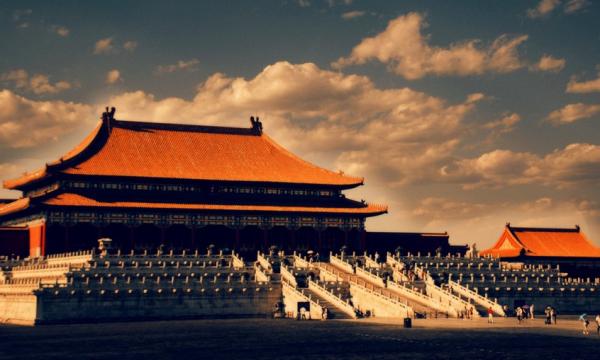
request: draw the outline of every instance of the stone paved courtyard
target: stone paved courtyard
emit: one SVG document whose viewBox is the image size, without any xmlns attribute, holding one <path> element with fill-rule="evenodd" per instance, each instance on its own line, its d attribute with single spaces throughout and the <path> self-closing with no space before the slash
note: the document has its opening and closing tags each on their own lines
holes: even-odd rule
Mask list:
<svg viewBox="0 0 600 360">
<path fill-rule="evenodd" d="M 119 358 L 123 359 L 152 358 L 190 359 L 197 358 L 224 359 L 254 358 L 259 359 L 357 359 L 362 358 L 385 359 L 410 358 L 418 359 L 447 358 L 480 358 L 513 359 L 527 358 L 562 359 L 595 358 L 600 340 L 594 333 L 587 338 L 580 335 L 577 321 L 564 321 L 557 327 L 545 327 L 540 320 L 517 327 L 513 319 L 501 319 L 491 328 L 484 321 L 452 320 L 446 319 L 417 321 L 411 330 L 390 322 L 378 323 L 374 320 L 363 321 L 310 321 L 243 319 L 239 320 L 194 320 L 180 321 L 59 325 L 31 327 L 0 326 L 0 359 L 74 359 L 87 358 L 96 359 Z"/>
</svg>

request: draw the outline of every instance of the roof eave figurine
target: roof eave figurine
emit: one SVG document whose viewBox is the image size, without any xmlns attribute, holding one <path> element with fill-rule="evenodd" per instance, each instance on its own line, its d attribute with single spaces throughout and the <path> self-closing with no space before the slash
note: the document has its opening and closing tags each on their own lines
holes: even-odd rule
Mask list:
<svg viewBox="0 0 600 360">
<path fill-rule="evenodd" d="M 262 124 L 259 119 L 259 117 L 256 117 L 256 119 L 252 116 L 251 115 L 250 120 L 252 129 L 259 134 L 262 134 L 262 130 L 263 130 Z"/>
</svg>

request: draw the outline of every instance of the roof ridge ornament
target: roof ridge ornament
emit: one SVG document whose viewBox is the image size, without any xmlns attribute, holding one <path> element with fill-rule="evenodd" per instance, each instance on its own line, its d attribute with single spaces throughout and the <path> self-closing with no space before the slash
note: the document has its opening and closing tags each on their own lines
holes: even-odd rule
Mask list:
<svg viewBox="0 0 600 360">
<path fill-rule="evenodd" d="M 253 130 L 259 134 L 259 135 L 263 133 L 262 132 L 263 128 L 258 116 L 257 116 L 255 120 L 254 116 L 251 116 L 250 118 L 251 126 L 252 130 Z"/>
<path fill-rule="evenodd" d="M 112 126 L 112 122 L 115 120 L 114 116 L 116 111 L 116 107 L 112 107 L 111 106 L 110 111 L 108 105 L 105 109 L 106 111 L 102 113 L 101 120 L 107 127 L 110 132 Z"/>
</svg>

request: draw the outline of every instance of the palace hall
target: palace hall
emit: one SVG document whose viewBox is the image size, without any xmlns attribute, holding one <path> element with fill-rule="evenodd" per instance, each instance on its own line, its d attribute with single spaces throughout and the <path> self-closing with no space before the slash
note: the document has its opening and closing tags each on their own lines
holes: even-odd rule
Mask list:
<svg viewBox="0 0 600 360">
<path fill-rule="evenodd" d="M 305 251 L 310 249 L 324 253 L 344 247 L 358 251 L 366 247 L 365 218 L 386 213 L 388 207 L 345 198 L 343 191 L 363 185 L 363 179 L 323 169 L 299 158 L 276 143 L 263 132 L 260 120 L 252 118 L 250 128 L 187 125 L 115 120 L 114 109 L 103 114 L 102 120 L 80 145 L 57 160 L 36 171 L 15 179 L 4 181 L 4 188 L 22 191 L 23 197 L 0 206 L 0 227 L 12 233 L 28 233 L 11 236 L 2 244 L 4 253 L 36 256 L 93 248 L 99 238 L 108 237 L 120 250 L 169 248 L 174 250 L 205 249 L 213 244 L 216 249 L 234 249 L 245 255 L 276 246 L 283 250 Z M 28 238 L 29 246 L 23 246 L 23 238 Z"/>
</svg>

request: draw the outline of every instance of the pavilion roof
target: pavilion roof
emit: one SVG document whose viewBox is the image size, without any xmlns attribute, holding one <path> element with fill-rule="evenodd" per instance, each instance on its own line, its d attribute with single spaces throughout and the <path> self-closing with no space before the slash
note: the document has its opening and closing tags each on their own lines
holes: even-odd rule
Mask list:
<svg viewBox="0 0 600 360">
<path fill-rule="evenodd" d="M 256 128 L 234 128 L 111 120 L 101 122 L 91 134 L 77 147 L 58 160 L 48 164 L 44 168 L 16 179 L 4 181 L 4 187 L 11 189 L 18 189 L 46 178 L 55 173 L 77 175 L 152 178 L 169 179 L 302 184 L 333 186 L 349 188 L 363 184 L 363 179 L 327 170 L 305 161 L 286 150 Z"/>
<path fill-rule="evenodd" d="M 574 228 L 548 228 L 514 227 L 507 224 L 500 238 L 492 248 L 482 251 L 480 254 L 484 256 L 489 255 L 503 258 L 518 257 L 523 251 L 525 256 L 532 257 L 600 257 L 600 248 L 594 246 L 580 230 L 578 226 Z"/>
</svg>

